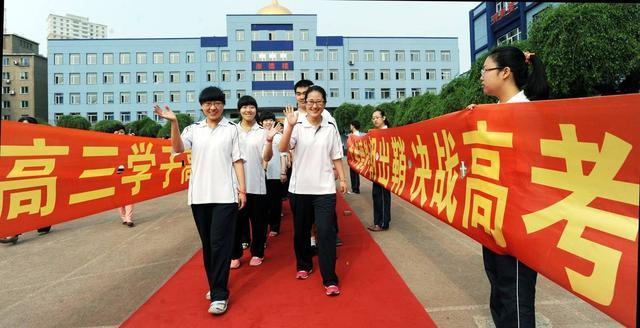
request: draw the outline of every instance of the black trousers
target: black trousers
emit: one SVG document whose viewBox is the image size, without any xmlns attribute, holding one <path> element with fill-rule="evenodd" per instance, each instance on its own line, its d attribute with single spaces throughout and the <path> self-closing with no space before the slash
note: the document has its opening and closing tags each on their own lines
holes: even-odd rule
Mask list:
<svg viewBox="0 0 640 328">
<path fill-rule="evenodd" d="M 317 229 L 318 258 L 324 286 L 334 285 L 338 285 L 338 278 L 335 272 L 336 258 L 336 217 L 335 213 L 336 199 L 336 194 L 314 195 L 298 194 L 292 193 L 290 196 L 290 205 L 293 213 L 294 223 L 294 249 L 296 257 L 296 267 L 297 271 L 303 270 L 308 271 L 312 269 L 313 265 L 312 261 L 313 253 L 309 243 L 311 232 L 311 228 L 314 218 Z"/>
<path fill-rule="evenodd" d="M 280 228 L 282 208 L 282 203 L 283 183 L 278 179 L 266 179 L 267 197 L 267 220 L 270 232 L 271 231 L 280 233 Z"/>
<path fill-rule="evenodd" d="M 372 185 L 373 211 L 374 219 L 374 225 L 377 225 L 384 229 L 388 229 L 389 227 L 391 217 L 390 214 L 390 208 L 391 198 L 390 191 L 386 189 L 380 185 L 374 182 Z"/>
<path fill-rule="evenodd" d="M 233 239 L 234 237 L 238 207 L 238 203 L 230 203 L 228 204 L 193 204 L 191 207 L 194 219 L 202 244 L 204 265 L 210 289 L 212 301 L 225 300 L 229 298 L 229 291 L 227 287 L 228 283 Z"/>
<path fill-rule="evenodd" d="M 264 255 L 264 244 L 266 241 L 266 203 L 267 195 L 251 194 L 247 193 L 247 202 L 245 207 L 239 211 L 236 228 L 235 238 L 233 244 L 232 258 L 237 259 L 241 258 L 243 253 L 242 245 L 243 239 L 243 232 L 246 226 L 251 225 L 251 255 L 262 258 Z"/>
<path fill-rule="evenodd" d="M 349 171 L 350 171 L 351 190 L 355 193 L 359 193 L 360 191 L 360 178 L 358 173 L 352 169 L 350 167 Z"/>
<path fill-rule="evenodd" d="M 490 308 L 493 320 L 497 328 L 509 327 L 528 328 L 535 328 L 535 288 L 537 276 L 537 272 L 528 267 L 524 264 L 513 257 L 508 255 L 500 255 L 483 246 L 483 258 L 485 270 L 491 286 L 490 304 Z"/>
</svg>

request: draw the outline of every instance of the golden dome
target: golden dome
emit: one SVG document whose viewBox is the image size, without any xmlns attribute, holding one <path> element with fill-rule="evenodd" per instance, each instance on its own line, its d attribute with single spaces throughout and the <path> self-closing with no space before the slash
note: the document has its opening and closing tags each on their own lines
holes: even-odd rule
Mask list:
<svg viewBox="0 0 640 328">
<path fill-rule="evenodd" d="M 264 7 L 257 12 L 258 14 L 271 15 L 290 15 L 291 11 L 285 7 L 279 5 L 277 0 L 272 0 L 272 4 L 268 6 Z"/>
</svg>

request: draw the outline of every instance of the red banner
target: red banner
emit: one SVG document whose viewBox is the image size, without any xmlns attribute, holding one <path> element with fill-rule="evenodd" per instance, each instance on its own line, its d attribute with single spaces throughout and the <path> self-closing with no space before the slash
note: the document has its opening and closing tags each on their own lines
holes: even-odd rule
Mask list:
<svg viewBox="0 0 640 328">
<path fill-rule="evenodd" d="M 190 153 L 171 155 L 171 148 L 169 140 L 145 138 L 13 122 L 2 120 L 1 125 L 0 174 L 0 237 L 7 236 L 71 220 L 128 204 L 135 203 L 171 193 L 187 188 L 190 174 Z"/>
<path fill-rule="evenodd" d="M 348 142 L 348 164 L 358 172 L 496 252 L 510 254 L 623 324 L 632 327 L 636 327 L 640 159 L 640 113 L 640 95 L 626 95 L 479 106 L 472 110 L 464 110 L 429 120 L 396 128 L 371 130 L 366 136 L 350 138 Z"/>
</svg>

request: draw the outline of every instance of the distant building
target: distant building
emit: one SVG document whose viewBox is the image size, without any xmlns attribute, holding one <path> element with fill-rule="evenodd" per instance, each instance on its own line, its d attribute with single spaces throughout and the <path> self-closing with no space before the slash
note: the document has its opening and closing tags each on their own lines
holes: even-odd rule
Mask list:
<svg viewBox="0 0 640 328">
<path fill-rule="evenodd" d="M 1 114 L 3 120 L 16 120 L 23 116 L 31 116 L 40 118 L 44 120 L 48 120 L 47 83 L 47 58 L 38 54 L 39 44 L 35 42 L 14 34 L 3 34 L 2 88 L 1 98 L 2 102 Z"/>
<path fill-rule="evenodd" d="M 489 51 L 496 46 L 507 44 L 520 40 L 527 39 L 529 27 L 531 23 L 539 13 L 551 6 L 558 5 L 558 3 L 546 2 L 483 2 L 469 12 L 470 30 L 471 65 L 475 62 L 476 58 Z"/>
<path fill-rule="evenodd" d="M 107 33 L 108 26 L 103 24 L 91 23 L 88 18 L 69 14 L 62 16 L 50 14 L 47 19 L 47 25 L 48 39 L 100 39 L 107 38 L 108 34 Z"/>
<path fill-rule="evenodd" d="M 327 90 L 327 106 L 330 110 L 346 102 L 371 105 L 398 100 L 424 93 L 438 93 L 444 85 L 459 74 L 459 59 L 458 40 L 454 37 L 367 37 L 317 36 L 317 16 L 313 14 L 293 14 L 276 2 L 263 8 L 256 14 L 227 15 L 227 36 L 216 37 L 77 40 L 48 40 L 49 68 L 49 90 L 50 120 L 56 120 L 60 115 L 73 114 L 85 116 L 93 123 L 99 120 L 112 119 L 128 122 L 148 116 L 158 120 L 152 112 L 153 103 L 167 103 L 173 110 L 191 115 L 198 120 L 201 116 L 198 94 L 205 86 L 218 85 L 226 94 L 226 116 L 237 117 L 236 102 L 242 95 L 251 95 L 255 97 L 261 109 L 274 111 L 279 116 L 286 104 L 295 104 L 293 85 L 299 79 L 310 79 Z"/>
</svg>

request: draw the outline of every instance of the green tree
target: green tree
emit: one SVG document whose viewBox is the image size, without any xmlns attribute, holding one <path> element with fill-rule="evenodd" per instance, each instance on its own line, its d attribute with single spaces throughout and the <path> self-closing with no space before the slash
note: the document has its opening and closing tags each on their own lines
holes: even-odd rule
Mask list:
<svg viewBox="0 0 640 328">
<path fill-rule="evenodd" d="M 344 103 L 339 106 L 333 111 L 333 116 L 335 119 L 339 130 L 341 134 L 345 134 L 350 132 L 349 130 L 350 122 L 356 118 L 362 106 L 360 105 L 348 103 Z"/>
<path fill-rule="evenodd" d="M 98 122 L 94 125 L 92 129 L 95 131 L 101 132 L 112 133 L 119 127 L 124 127 L 124 126 L 120 121 L 116 120 L 103 120 Z"/>
<path fill-rule="evenodd" d="M 178 113 L 180 114 L 176 114 L 176 116 L 178 123 L 180 134 L 184 129 L 184 128 L 193 123 L 193 120 L 191 116 L 186 114 Z M 157 137 L 165 138 L 169 138 L 170 136 L 171 126 L 170 122 L 167 121 L 159 130 L 157 133 Z"/>
<path fill-rule="evenodd" d="M 127 133 L 134 133 L 138 136 L 152 137 L 156 137 L 161 126 L 150 118 L 148 117 L 143 117 L 142 119 L 132 122 L 128 123 L 126 126 Z"/>
<path fill-rule="evenodd" d="M 622 92 L 638 92 L 640 87 L 640 4 L 580 3 L 569 3 L 545 10 L 532 25 L 529 34 L 529 41 L 533 52 L 541 58 L 546 67 L 546 72 L 552 98 L 579 97 L 612 94 Z"/>
<path fill-rule="evenodd" d="M 68 128 L 71 128 L 85 130 L 89 130 L 91 126 L 90 122 L 85 118 L 81 116 L 77 115 L 62 115 L 58 120 L 56 126 Z"/>
</svg>

